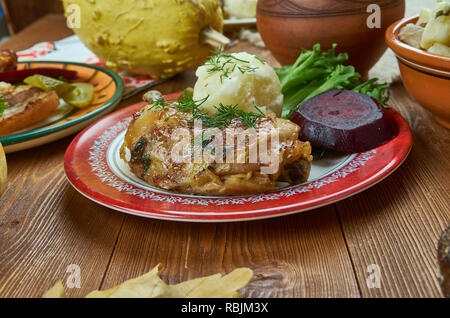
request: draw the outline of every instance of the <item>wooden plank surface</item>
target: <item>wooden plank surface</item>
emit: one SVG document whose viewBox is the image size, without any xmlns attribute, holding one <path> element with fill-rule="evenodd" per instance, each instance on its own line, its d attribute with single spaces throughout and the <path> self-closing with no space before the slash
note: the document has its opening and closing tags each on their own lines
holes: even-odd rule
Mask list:
<svg viewBox="0 0 450 318">
<path fill-rule="evenodd" d="M 393 85 L 393 96 L 390 105 L 400 112 L 409 122 L 414 134 L 414 144 L 410 155 L 401 168 L 386 180 L 353 198 L 338 203 L 337 207 L 342 221 L 343 229 L 353 261 L 363 297 L 441 297 L 442 295 L 436 276 L 437 262 L 437 242 L 442 232 L 450 224 L 450 134 L 448 130 L 436 124 L 430 114 L 411 99 L 401 84 Z M 381 275 L 381 288 L 369 288 L 365 282 L 368 275 L 367 268 L 370 264 L 378 264 Z"/>
<path fill-rule="evenodd" d="M 0 48 L 6 48 L 18 51 L 26 49 L 39 42 L 48 41 L 54 41 L 68 36 L 74 33 L 71 30 L 67 28 L 64 16 L 60 15 L 50 14 L 32 24 L 27 28 L 14 35 L 7 41 L 1 44 Z"/>
<path fill-rule="evenodd" d="M 19 170 L 28 163 L 29 169 L 34 171 L 34 166 L 29 164 L 30 156 L 43 156 L 49 151 L 55 151 L 55 160 L 60 164 L 52 166 L 51 173 L 41 166 L 36 166 L 40 171 L 60 180 L 63 187 L 55 188 L 49 183 L 50 192 L 44 192 L 38 198 L 30 192 L 36 203 L 51 200 L 55 227 L 65 227 L 64 233 L 53 242 L 48 235 L 41 237 L 41 224 L 31 224 L 38 229 L 36 236 L 22 236 L 20 240 L 26 243 L 31 251 L 41 248 L 44 260 L 50 255 L 55 255 L 53 264 L 43 262 L 31 267 L 21 268 L 20 262 L 7 262 L 1 267 L 5 272 L 5 285 L 24 277 L 31 271 L 36 271 L 36 279 L 45 277 L 41 284 L 34 284 L 26 289 L 16 289 L 12 287 L 0 292 L 0 296 L 39 296 L 46 287 L 57 279 L 67 277 L 65 270 L 68 262 L 80 265 L 83 281 L 90 281 L 79 289 L 69 289 L 68 294 L 76 297 L 84 295 L 92 289 L 109 287 L 124 280 L 144 273 L 159 262 L 166 264 L 162 274 L 167 281 L 173 283 L 218 272 L 228 272 L 239 266 L 248 266 L 255 269 L 255 279 L 244 292 L 247 296 L 268 296 L 359 297 L 359 291 L 334 207 L 322 208 L 319 212 L 260 222 L 222 225 L 184 224 L 150 220 L 119 214 L 100 207 L 77 194 L 65 182 L 62 169 L 63 153 L 71 138 L 65 138 L 56 152 L 53 144 L 9 156 L 8 161 L 13 160 L 9 173 L 22 187 L 12 183 L 2 200 L 5 212 L 0 219 L 6 224 L 16 216 L 12 204 L 28 206 L 28 201 L 20 203 L 16 198 L 24 198 L 29 187 L 38 188 L 38 183 L 26 184 Z M 48 30 L 48 23 L 60 25 L 65 21 L 57 16 L 50 16 L 45 20 L 41 20 L 21 34 L 27 38 L 33 35 L 35 42 L 53 40 L 69 35 L 70 30 L 54 36 L 42 36 L 44 30 Z M 195 83 L 194 72 L 186 72 L 155 88 L 165 93 L 179 91 Z M 82 210 L 82 216 L 92 215 L 91 229 L 85 230 L 82 221 L 77 223 L 79 228 L 67 227 L 66 215 L 75 215 Z M 63 247 L 65 241 L 71 241 L 75 247 L 86 244 L 95 250 L 101 241 L 103 250 L 95 255 Z M 23 49 L 32 44 L 18 36 L 2 47 Z M 27 216 L 31 214 L 48 221 L 47 208 L 33 209 L 22 212 Z M 19 261 L 24 254 L 22 250 L 12 250 L 7 241 L 2 249 L 18 255 Z M 141 97 L 137 96 L 120 104 L 121 108 L 139 101 Z M 264 52 L 263 56 L 271 60 L 269 53 Z M 87 231 L 91 235 L 86 236 L 79 231 Z M 22 231 L 30 231 L 27 226 L 23 226 Z M 97 209 L 108 212 L 96 214 Z M 12 192 L 16 195 L 8 201 Z M 13 277 L 9 271 L 15 272 Z M 99 225 L 104 231 L 98 230 Z"/>
<path fill-rule="evenodd" d="M 8 156 L 9 182 L 7 192 L 0 199 L 0 297 L 38 297 L 58 279 L 68 278 L 67 265 L 78 264 L 81 270 L 81 289 L 68 289 L 68 296 L 79 297 L 94 289 L 110 287 L 124 280 L 144 273 L 158 263 L 163 263 L 162 278 L 171 283 L 219 272 L 226 273 L 239 266 L 247 266 L 255 270 L 255 277 L 243 293 L 251 297 L 306 297 L 441 296 L 434 273 L 437 237 L 449 222 L 448 172 L 449 162 L 449 133 L 433 121 L 428 113 L 409 97 L 401 84 L 393 87 L 393 106 L 405 116 L 414 130 L 415 145 L 410 157 L 398 172 L 372 189 L 340 203 L 305 213 L 276 219 L 232 224 L 186 224 L 145 219 L 121 214 L 99 206 L 80 195 L 67 184 L 63 170 L 63 154 L 72 138 Z M 61 16 L 49 16 L 29 27 L 0 47 L 21 50 L 41 41 L 60 39 L 71 34 Z M 165 93 L 175 92 L 195 83 L 194 72 L 186 72 L 155 88 Z M 381 271 L 381 289 L 369 289 L 366 284 L 367 268 L 371 264 L 378 264 Z M 246 50 L 260 55 L 271 63 L 276 63 L 268 51 L 255 48 L 241 41 L 232 51 Z M 125 107 L 140 100 L 140 95 L 121 103 L 120 107 Z"/>
<path fill-rule="evenodd" d="M 50 13 L 56 13 L 61 14 L 64 12 L 62 2 L 61 0 L 1 0 L 0 3 L 2 5 L 8 28 L 11 34 L 14 34 L 27 27 L 33 22 Z"/>
<path fill-rule="evenodd" d="M 359 291 L 334 206 L 330 206 L 313 212 L 272 220 L 231 224 L 186 224 L 149 220 L 131 216 L 126 217 L 102 288 L 108 288 L 125 280 L 142 274 L 154 267 L 158 263 L 165 265 L 161 273 L 168 282 L 173 283 L 219 272 L 225 273 L 242 266 L 251 267 L 255 272 L 255 278 L 242 293 L 249 297 L 359 297 Z M 246 42 L 241 42 L 229 50 L 233 52 L 246 51 L 259 55 L 273 66 L 279 65 L 269 52 L 250 45 Z M 195 84 L 195 78 L 188 77 L 180 80 L 185 86 L 175 90 L 176 91 Z M 128 251 L 140 251 L 136 255 Z"/>
<path fill-rule="evenodd" d="M 127 215 L 124 223 L 102 288 L 108 288 L 122 281 L 144 273 L 159 263 L 163 264 L 162 277 L 170 283 L 174 283 L 219 272 L 226 273 L 238 267 L 249 267 L 255 271 L 255 276 L 242 295 L 249 297 L 359 297 L 359 291 L 337 217 L 333 205 L 311 212 L 270 220 L 222 224 L 186 224 L 163 221 L 147 220 Z"/>
<path fill-rule="evenodd" d="M 101 273 L 105 271 L 124 217 L 98 205 L 80 196 L 68 183 L 64 175 L 62 158 L 71 138 L 67 138 L 52 144 L 10 155 L 7 157 L 9 174 L 7 190 L 0 199 L 0 297 L 39 297 L 54 283 L 60 279 L 65 281 L 67 267 L 72 264 L 77 264 L 82 269 L 82 289 L 88 291 L 98 287 L 102 279 Z"/>
</svg>

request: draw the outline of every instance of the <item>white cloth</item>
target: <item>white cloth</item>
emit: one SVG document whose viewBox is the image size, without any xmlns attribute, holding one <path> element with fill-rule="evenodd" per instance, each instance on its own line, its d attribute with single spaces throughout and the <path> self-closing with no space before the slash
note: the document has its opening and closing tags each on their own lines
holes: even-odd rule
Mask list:
<svg viewBox="0 0 450 318">
<path fill-rule="evenodd" d="M 35 60 L 44 61 L 52 61 L 77 62 L 102 66 L 105 66 L 103 62 L 91 51 L 84 45 L 76 35 L 71 36 L 55 42 L 41 42 L 26 50 L 17 53 L 18 55 L 19 61 L 31 61 Z M 152 84 L 156 84 L 160 81 L 151 78 L 140 76 L 136 76 L 123 72 L 118 73 L 124 81 L 125 89 L 124 98 L 130 97 L 144 88 L 149 88 Z"/>
</svg>

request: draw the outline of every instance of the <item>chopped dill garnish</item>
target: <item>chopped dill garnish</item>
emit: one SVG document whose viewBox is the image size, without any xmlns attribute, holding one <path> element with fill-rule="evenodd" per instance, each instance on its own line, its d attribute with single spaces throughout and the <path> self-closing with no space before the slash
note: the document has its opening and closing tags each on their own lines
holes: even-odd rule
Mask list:
<svg viewBox="0 0 450 318">
<path fill-rule="evenodd" d="M 223 129 L 229 125 L 234 118 L 238 118 L 241 120 L 242 124 L 250 128 L 256 128 L 256 121 L 260 118 L 266 117 L 266 115 L 262 112 L 260 108 L 255 105 L 256 112 L 248 112 L 238 109 L 238 105 L 224 105 L 221 103 L 216 107 L 216 114 L 212 117 L 200 108 L 207 100 L 209 96 L 197 101 L 194 100 L 188 91 L 184 91 L 180 97 L 174 102 L 169 102 L 162 99 L 157 100 L 147 110 L 163 110 L 172 107 L 178 110 L 176 112 L 189 112 L 193 114 L 188 123 L 193 124 L 195 120 L 201 120 L 203 125 L 207 127 L 215 127 L 221 129 Z M 167 122 L 174 114 L 165 119 Z"/>
<path fill-rule="evenodd" d="M 242 110 L 238 109 L 238 105 L 227 105 L 219 104 L 219 107 L 216 107 L 217 112 L 213 120 L 217 121 L 217 125 L 213 125 L 222 129 L 229 125 L 234 118 L 240 118 L 241 122 L 246 126 L 252 128 L 256 128 L 255 124 L 258 119 L 266 116 L 258 109 L 259 113 L 250 112 L 246 112 Z"/>
<path fill-rule="evenodd" d="M 254 57 L 262 64 L 265 65 L 266 63 L 266 61 L 261 58 L 260 58 L 257 56 Z"/>
<path fill-rule="evenodd" d="M 259 112 L 258 113 L 262 115 L 262 117 L 266 117 L 266 116 L 262 111 L 257 105 L 254 105 L 255 109 Z"/>
<path fill-rule="evenodd" d="M 145 137 L 141 137 L 136 144 L 134 148 L 131 152 L 131 163 L 136 164 L 141 164 L 143 169 L 142 176 L 143 177 L 146 175 L 151 164 L 151 161 L 148 155 L 144 154 L 148 141 Z"/>
<path fill-rule="evenodd" d="M 447 11 L 441 10 L 436 13 L 436 19 L 440 17 L 441 16 L 448 16 L 450 15 L 450 11 L 449 9 L 445 10 Z"/>
<path fill-rule="evenodd" d="M 148 155 L 143 155 L 141 158 L 141 162 L 143 166 L 142 178 L 143 177 L 145 177 L 151 165 L 151 160 Z"/>
<path fill-rule="evenodd" d="M 259 68 L 250 66 L 250 61 L 240 59 L 233 55 L 224 53 L 223 54 L 222 47 L 217 53 L 209 58 L 205 65 L 209 66 L 207 72 L 210 73 L 221 72 L 220 78 L 222 83 L 224 78 L 230 78 L 231 74 L 237 69 L 243 74 L 256 72 L 255 71 Z M 261 63 L 265 64 L 264 60 L 257 58 Z M 243 63 L 248 65 L 241 65 L 237 62 Z"/>
<path fill-rule="evenodd" d="M 167 107 L 167 103 L 163 96 L 159 98 L 152 101 L 154 102 L 150 105 L 149 106 L 148 110 L 153 110 L 155 109 L 160 111 L 166 109 Z"/>
</svg>

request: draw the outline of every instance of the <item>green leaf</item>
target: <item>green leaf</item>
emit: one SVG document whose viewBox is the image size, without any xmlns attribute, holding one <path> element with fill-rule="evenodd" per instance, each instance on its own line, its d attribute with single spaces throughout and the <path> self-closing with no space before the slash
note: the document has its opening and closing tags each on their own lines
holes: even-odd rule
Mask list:
<svg viewBox="0 0 450 318">
<path fill-rule="evenodd" d="M 348 59 L 348 53 L 336 54 L 336 43 L 327 52 L 321 52 L 320 44 L 315 44 L 312 50 L 303 49 L 296 62 L 292 65 L 284 66 L 275 70 L 281 82 L 284 99 L 282 114 L 282 118 L 289 119 L 295 110 L 305 101 L 315 96 L 330 90 L 337 89 L 346 89 L 372 96 L 385 106 L 390 97 L 388 89 L 388 84 L 378 84 L 377 79 L 373 79 L 365 83 L 360 83 L 360 74 L 356 72 L 353 66 L 345 66 L 344 64 Z"/>
</svg>

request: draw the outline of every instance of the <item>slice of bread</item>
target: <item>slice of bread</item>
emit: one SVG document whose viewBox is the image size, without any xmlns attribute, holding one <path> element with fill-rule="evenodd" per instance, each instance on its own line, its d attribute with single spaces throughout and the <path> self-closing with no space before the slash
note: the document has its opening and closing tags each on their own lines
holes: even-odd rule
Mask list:
<svg viewBox="0 0 450 318">
<path fill-rule="evenodd" d="M 5 94 L 8 105 L 4 111 L 0 116 L 0 137 L 25 128 L 44 119 L 53 113 L 59 105 L 59 97 L 55 91 L 46 92 L 36 88 L 28 86 L 19 86 L 11 93 Z"/>
</svg>

